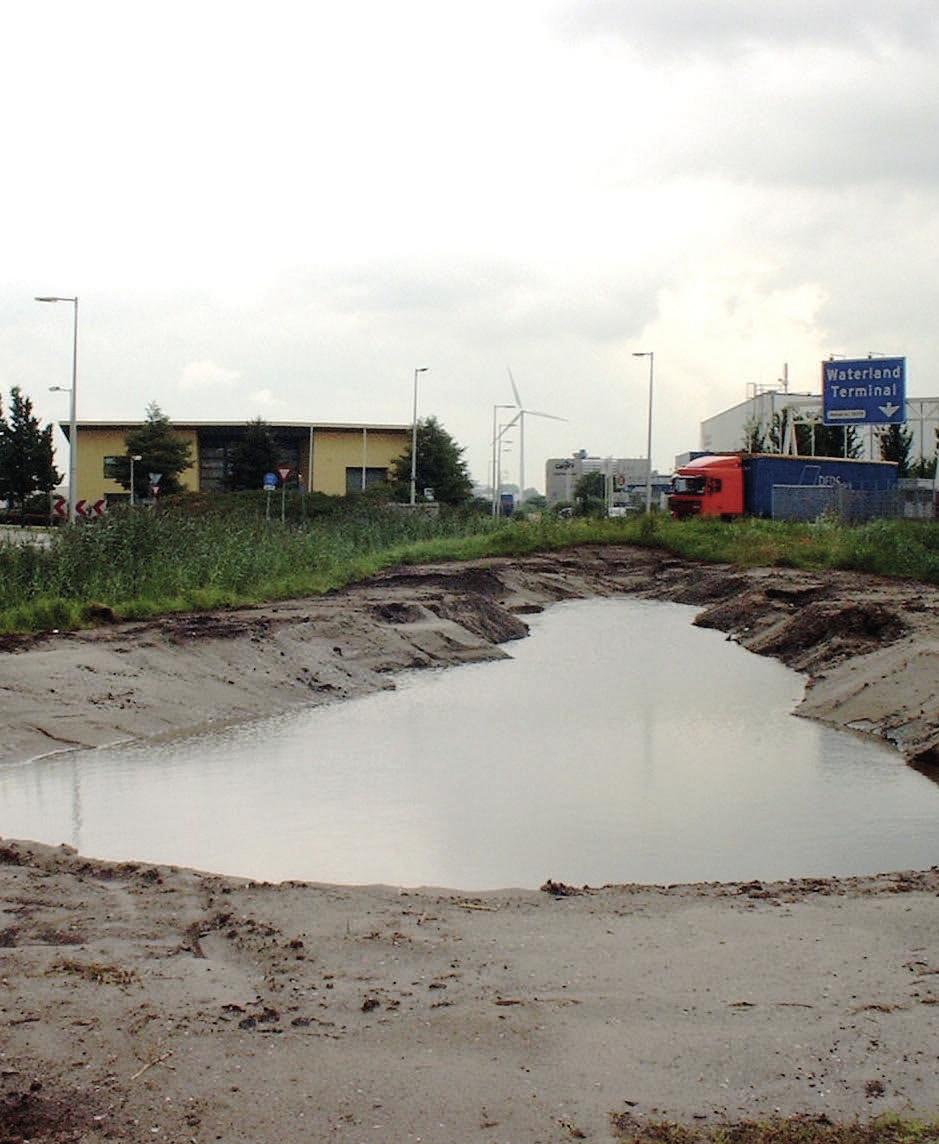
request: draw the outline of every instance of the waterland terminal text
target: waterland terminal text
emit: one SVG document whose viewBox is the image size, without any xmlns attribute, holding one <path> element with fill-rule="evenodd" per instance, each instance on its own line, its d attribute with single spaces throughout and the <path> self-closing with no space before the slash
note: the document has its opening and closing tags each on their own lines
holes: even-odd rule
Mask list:
<svg viewBox="0 0 939 1144">
<path fill-rule="evenodd" d="M 825 366 L 825 380 L 831 387 L 833 393 L 841 398 L 854 397 L 900 397 L 900 385 L 903 375 L 902 365 L 899 364 L 885 368 L 875 364 L 859 367 Z M 859 382 L 869 383 L 861 386 L 840 384 L 846 382 Z M 890 384 L 869 384 L 882 381 Z"/>
</svg>

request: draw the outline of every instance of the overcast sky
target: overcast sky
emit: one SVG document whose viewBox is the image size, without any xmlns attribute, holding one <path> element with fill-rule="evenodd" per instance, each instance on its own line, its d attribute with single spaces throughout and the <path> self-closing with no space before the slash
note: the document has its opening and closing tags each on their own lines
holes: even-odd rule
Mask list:
<svg viewBox="0 0 939 1144">
<path fill-rule="evenodd" d="M 648 362 L 632 352 L 655 351 L 654 465 L 668 471 L 676 453 L 698 446 L 700 420 L 746 397 L 748 383 L 771 384 L 788 364 L 793 389 L 818 391 L 820 359 L 832 353 L 907 355 L 909 396 L 939 395 L 939 30 L 936 0 L 342 0 L 257 3 L 167 0 L 159 5 L 49 0 L 6 8 L 0 58 L 4 156 L 0 266 L 0 391 L 20 384 L 43 419 L 67 419 L 67 396 L 47 391 L 71 378 L 71 311 L 31 301 L 36 294 L 80 295 L 79 419 L 136 418 L 154 400 L 174 419 L 410 422 L 414 368 L 422 366 L 419 413 L 436 415 L 462 446 L 475 478 L 487 477 L 493 403 L 511 401 L 510 367 L 526 406 L 568 419 L 526 423 L 526 483 L 544 487 L 544 459 L 584 448 L 598 456 L 645 455 Z M 517 442 L 504 467 L 517 479 Z"/>
</svg>

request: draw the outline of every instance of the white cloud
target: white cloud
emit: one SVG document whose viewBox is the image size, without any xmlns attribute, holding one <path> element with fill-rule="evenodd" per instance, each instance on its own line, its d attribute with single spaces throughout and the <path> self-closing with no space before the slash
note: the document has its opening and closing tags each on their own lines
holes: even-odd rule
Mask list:
<svg viewBox="0 0 939 1144">
<path fill-rule="evenodd" d="M 0 97 L 19 108 L 6 139 L 5 240 L 0 297 L 0 387 L 21 383 L 43 418 L 63 415 L 49 384 L 68 384 L 71 350 L 67 317 L 30 301 L 35 294 L 81 295 L 79 411 L 82 418 L 140 417 L 151 399 L 176 418 L 243 420 L 274 410 L 278 419 L 409 422 L 414 366 L 422 365 L 421 412 L 437 414 L 462 445 L 475 475 L 486 474 L 492 404 L 510 400 L 509 364 L 529 405 L 569 418 L 566 424 L 531 421 L 526 432 L 527 478 L 541 477 L 543 458 L 584 447 L 601 454 L 642 452 L 645 440 L 644 370 L 633 349 L 656 352 L 656 465 L 697 443 L 699 419 L 744 396 L 747 382 L 773 382 L 787 361 L 795 384 L 806 385 L 827 353 L 906 352 L 912 393 L 939 392 L 929 370 L 939 355 L 939 274 L 933 253 L 939 243 L 939 74 L 934 67 L 939 11 L 933 0 L 789 0 L 788 4 L 733 0 L 542 0 L 311 4 L 272 0 L 263 13 L 243 3 L 166 4 L 156 25 L 141 8 L 99 0 L 81 8 L 53 0 L 12 10 Z"/>
<path fill-rule="evenodd" d="M 283 407 L 285 403 L 282 399 L 277 397 L 271 389 L 264 388 L 253 392 L 249 396 L 249 400 L 253 405 L 267 409 L 272 408 Z"/>
<path fill-rule="evenodd" d="M 753 51 L 767 46 L 775 50 L 830 44 L 848 51 L 862 51 L 874 54 L 896 44 L 925 47 L 936 39 L 937 11 L 933 0 L 847 0 L 788 0 L 784 3 L 755 3 L 750 0 L 632 0 L 626 5 L 619 0 L 573 0 L 558 8 L 559 25 L 570 35 L 615 36 L 641 48 L 669 55 L 680 53 L 726 56 L 728 51 Z"/>
<path fill-rule="evenodd" d="M 225 368 L 209 360 L 192 361 L 184 367 L 179 378 L 178 386 L 182 391 L 225 388 L 231 388 L 239 379 L 241 375 L 239 371 Z"/>
</svg>

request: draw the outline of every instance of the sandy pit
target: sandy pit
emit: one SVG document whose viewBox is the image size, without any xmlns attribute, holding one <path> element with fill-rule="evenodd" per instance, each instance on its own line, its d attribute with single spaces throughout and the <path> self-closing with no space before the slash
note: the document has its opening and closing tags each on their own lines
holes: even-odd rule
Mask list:
<svg viewBox="0 0 939 1144">
<path fill-rule="evenodd" d="M 556 880 L 537 890 L 469 894 L 455 890 L 254 883 L 175 868 L 101 862 L 68 849 L 0 839 L 0 1141 L 513 1141 L 618 1140 L 635 1125 L 662 1118 L 699 1123 L 796 1113 L 865 1119 L 888 1110 L 914 1116 L 939 1115 L 939 869 L 856 878 L 668 887 L 607 886 L 578 892 Z M 587 548 L 548 556 L 402 569 L 324 598 L 5 642 L 0 652 L 1 764 L 80 746 L 179 733 L 393 687 L 396 670 L 500 657 L 507 641 L 525 636 L 525 615 L 559 600 L 626 592 L 699 605 L 698 623 L 717 628 L 755 652 L 778 657 L 808 676 L 800 714 L 888 739 L 931 778 L 939 755 L 939 592 L 929 586 L 843 574 L 698 566 L 644 550 Z"/>
</svg>

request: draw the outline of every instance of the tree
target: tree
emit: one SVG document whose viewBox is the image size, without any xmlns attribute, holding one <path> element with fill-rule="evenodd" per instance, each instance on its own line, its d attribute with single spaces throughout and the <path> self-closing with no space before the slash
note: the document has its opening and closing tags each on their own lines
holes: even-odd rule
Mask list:
<svg viewBox="0 0 939 1144">
<path fill-rule="evenodd" d="M 432 415 L 417 424 L 416 487 L 418 499 L 423 499 L 423 490 L 430 487 L 437 502 L 453 505 L 463 504 L 471 498 L 473 485 L 463 455 L 464 451 Z M 410 493 L 412 447 L 409 442 L 406 452 L 392 463 L 392 478 L 396 485 L 396 495 L 399 500 L 408 500 Z"/>
<path fill-rule="evenodd" d="M 937 470 L 937 449 L 939 449 L 939 429 L 935 429 L 936 445 L 931 456 L 921 456 L 909 465 L 909 476 L 921 479 L 935 480 Z M 926 443 L 922 442 L 921 447 Z"/>
<path fill-rule="evenodd" d="M 878 432 L 878 440 L 881 460 L 896 462 L 898 466 L 897 474 L 901 478 L 908 476 L 910 464 L 910 453 L 912 445 L 912 432 L 904 425 L 893 423 Z"/>
<path fill-rule="evenodd" d="M 594 471 L 582 475 L 578 480 L 574 489 L 574 501 L 578 515 L 602 515 L 606 502 L 606 478 L 604 472 Z"/>
<path fill-rule="evenodd" d="M 743 448 L 746 452 L 755 453 L 762 453 L 767 451 L 765 425 L 756 418 L 750 418 L 744 425 Z"/>
<path fill-rule="evenodd" d="M 31 399 L 22 395 L 20 387 L 14 386 L 10 390 L 9 417 L 5 419 L 0 406 L 0 497 L 23 509 L 29 497 L 38 492 L 49 493 L 61 479 L 53 464 L 52 424 L 41 428 L 37 418 L 33 416 Z"/>
<path fill-rule="evenodd" d="M 536 489 L 532 488 L 527 490 L 522 505 L 523 509 L 538 512 L 545 510 L 548 506 L 547 498 Z"/>
<path fill-rule="evenodd" d="M 230 453 L 230 470 L 228 483 L 232 490 L 249 490 L 262 488 L 264 475 L 276 470 L 278 458 L 277 447 L 270 429 L 260 416 L 247 423 L 245 437 L 235 444 Z"/>
<path fill-rule="evenodd" d="M 806 422 L 802 421 L 795 425 L 798 454 L 804 456 L 835 457 L 844 457 L 844 430 L 838 427 L 828 426 L 819 421 Z M 857 444 L 853 439 L 849 436 L 849 450 Z"/>
<path fill-rule="evenodd" d="M 789 407 L 773 415 L 769 436 L 772 452 L 779 454 L 788 443 L 788 432 L 791 419 L 795 437 L 798 455 L 857 459 L 863 451 L 863 446 L 854 427 L 831 426 L 820 423 L 811 424 L 793 419 Z"/>
<path fill-rule="evenodd" d="M 162 496 L 183 490 L 178 476 L 191 465 L 191 444 L 177 435 L 173 430 L 169 419 L 155 402 L 146 407 L 147 419 L 142 426 L 128 432 L 125 438 L 125 447 L 128 455 L 140 456 L 141 460 L 135 463 L 135 496 L 146 496 L 150 473 L 160 473 L 159 489 Z M 126 488 L 130 488 L 129 462 L 125 461 L 127 470 L 115 474 L 115 478 Z"/>
<path fill-rule="evenodd" d="M 838 457 L 852 459 L 858 459 L 863 451 L 863 445 L 854 426 L 844 427 L 820 424 L 815 427 L 815 447 L 813 455 L 818 456 Z M 810 440 L 811 431 L 810 427 L 806 426 Z"/>
<path fill-rule="evenodd" d="M 768 451 L 774 453 L 782 453 L 787 443 L 787 437 L 791 419 L 790 411 L 787 406 L 782 411 L 773 413 L 770 423 L 766 440 L 764 443 L 768 445 Z"/>
<path fill-rule="evenodd" d="M 934 480 L 936 474 L 937 462 L 937 458 L 934 454 L 932 458 L 920 457 L 915 461 L 910 463 L 908 475 L 914 478 L 930 480 Z"/>
</svg>

